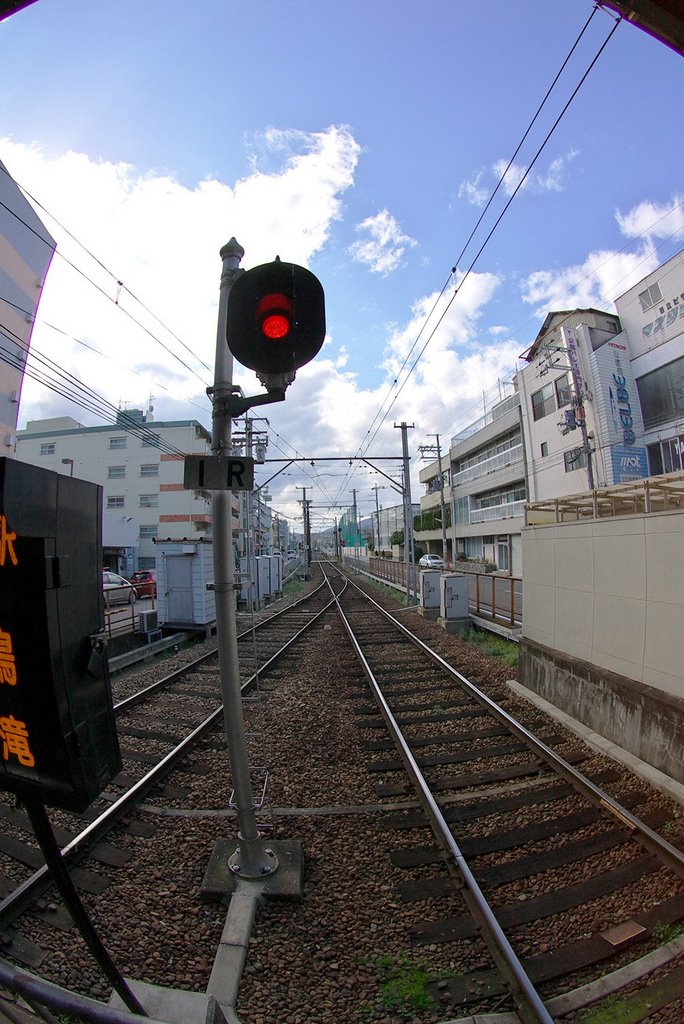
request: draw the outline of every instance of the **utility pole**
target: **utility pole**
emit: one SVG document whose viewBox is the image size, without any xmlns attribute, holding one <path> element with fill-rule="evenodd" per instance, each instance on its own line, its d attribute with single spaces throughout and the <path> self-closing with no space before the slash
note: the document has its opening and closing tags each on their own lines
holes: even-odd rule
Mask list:
<svg viewBox="0 0 684 1024">
<path fill-rule="evenodd" d="M 357 492 L 356 489 L 352 489 L 353 499 L 353 512 L 354 534 L 354 554 L 357 561 L 359 557 L 358 544 L 358 516 L 356 496 Z"/>
<path fill-rule="evenodd" d="M 245 733 L 238 656 L 237 629 L 235 605 L 235 573 L 232 536 L 232 491 L 215 489 L 212 493 L 213 515 L 213 561 L 220 686 L 238 826 L 238 845 L 229 860 L 230 871 L 238 877 L 248 879 L 262 878 L 273 873 L 278 867 L 278 861 L 272 849 L 267 849 L 257 828 Z M 220 458 L 229 458 L 231 454 L 231 416 L 228 409 L 235 390 L 232 383 L 233 358 L 226 342 L 227 309 L 230 290 L 241 273 L 239 264 L 244 254 L 243 248 L 233 239 L 219 251 L 223 264 L 220 285 L 214 384 L 208 391 L 212 402 L 212 453 Z"/>
<path fill-rule="evenodd" d="M 411 598 L 411 585 L 413 582 L 413 597 L 417 602 L 417 582 L 415 573 L 411 491 L 410 480 L 410 463 L 408 449 L 407 431 L 414 428 L 415 424 L 410 425 L 402 421 L 400 425 L 394 424 L 395 429 L 401 429 L 402 441 L 403 473 L 404 481 L 403 492 L 404 514 L 404 539 L 407 598 Z"/>
<path fill-rule="evenodd" d="M 585 457 L 589 490 L 595 490 L 595 482 L 592 457 L 594 452 L 588 434 L 586 420 L 585 399 L 588 397 L 584 389 L 584 384 L 576 350 L 573 341 L 573 346 L 548 345 L 545 349 L 545 360 L 540 371 L 540 377 L 548 374 L 551 369 L 564 369 L 571 374 L 573 386 L 572 408 L 566 411 L 564 418 L 557 425 L 564 435 L 575 429 L 579 429 L 582 440 L 582 444 L 579 450 L 583 452 Z M 559 358 L 552 359 L 552 353 L 562 353 L 568 360 L 568 366 L 559 365 Z"/>
<path fill-rule="evenodd" d="M 309 508 L 311 500 L 307 501 L 306 494 L 307 487 L 299 487 L 295 488 L 303 491 L 303 497 L 301 501 L 303 512 L 303 531 L 304 539 L 305 565 L 305 570 L 308 571 L 311 563 L 311 538 L 310 531 Z"/>
<path fill-rule="evenodd" d="M 384 486 L 376 484 L 372 488 L 375 492 L 376 515 L 377 523 L 377 550 L 381 552 L 380 516 L 380 511 L 378 499 L 378 489 L 385 489 Z"/>
<path fill-rule="evenodd" d="M 442 536 L 442 557 L 445 562 L 447 561 L 446 513 L 445 508 L 444 485 L 444 479 L 441 462 L 440 434 L 428 434 L 436 439 L 436 445 L 423 445 L 419 446 L 419 450 L 424 457 L 437 455 L 439 477 L 440 491 L 441 528 Z"/>
</svg>

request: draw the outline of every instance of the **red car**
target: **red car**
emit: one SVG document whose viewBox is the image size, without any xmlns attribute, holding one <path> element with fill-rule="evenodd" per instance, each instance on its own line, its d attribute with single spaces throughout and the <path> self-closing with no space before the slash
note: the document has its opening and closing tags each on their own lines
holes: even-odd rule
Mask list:
<svg viewBox="0 0 684 1024">
<path fill-rule="evenodd" d="M 154 571 L 150 570 L 136 570 L 128 580 L 133 585 L 137 598 L 148 597 L 156 597 L 157 590 L 156 585 L 156 576 Z"/>
</svg>

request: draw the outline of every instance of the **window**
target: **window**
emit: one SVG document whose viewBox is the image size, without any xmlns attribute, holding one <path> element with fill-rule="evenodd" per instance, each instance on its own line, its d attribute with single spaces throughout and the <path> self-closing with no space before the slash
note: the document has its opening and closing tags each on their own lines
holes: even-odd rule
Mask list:
<svg viewBox="0 0 684 1024">
<path fill-rule="evenodd" d="M 115 449 L 125 449 L 127 444 L 127 439 L 124 435 L 123 437 L 110 437 L 109 442 L 109 446 L 110 450 Z"/>
<path fill-rule="evenodd" d="M 107 496 L 107 509 L 123 509 L 125 500 L 124 496 Z"/>
<path fill-rule="evenodd" d="M 649 475 L 658 475 L 663 473 L 663 464 L 662 453 L 660 443 L 656 443 L 647 446 L 648 465 L 649 469 Z"/>
<path fill-rule="evenodd" d="M 575 448 L 564 453 L 565 473 L 586 467 L 586 452 L 581 448 Z"/>
<path fill-rule="evenodd" d="M 158 507 L 158 494 L 152 494 L 148 495 L 140 495 L 139 500 L 139 507 L 144 508 L 154 508 Z"/>
<path fill-rule="evenodd" d="M 42 443 L 40 446 L 40 455 L 53 455 L 55 452 L 55 443 Z"/>
<path fill-rule="evenodd" d="M 158 529 L 157 525 L 141 525 L 139 528 L 139 539 L 151 539 L 157 537 Z"/>
<path fill-rule="evenodd" d="M 125 477 L 125 466 L 109 466 L 107 475 L 108 479 L 120 479 Z"/>
<path fill-rule="evenodd" d="M 636 381 L 645 428 L 649 430 L 672 421 L 684 418 L 684 356 L 641 377 Z"/>
<path fill-rule="evenodd" d="M 470 500 L 468 496 L 460 497 L 454 499 L 454 520 L 456 524 L 465 524 L 470 522 Z"/>
<path fill-rule="evenodd" d="M 140 477 L 157 477 L 159 474 L 159 468 L 158 464 L 142 464 L 140 467 Z"/>
<path fill-rule="evenodd" d="M 659 302 L 662 301 L 662 294 L 659 286 L 656 282 L 638 296 L 641 307 L 644 312 L 651 308 Z"/>
<path fill-rule="evenodd" d="M 572 391 L 568 374 L 565 374 L 563 377 L 556 379 L 555 384 L 556 397 L 558 408 L 571 403 L 572 399 Z"/>
<path fill-rule="evenodd" d="M 144 437 L 142 441 L 142 447 L 159 447 L 161 438 L 159 434 L 149 434 Z"/>
<path fill-rule="evenodd" d="M 156 561 L 154 556 L 151 557 L 139 556 L 138 561 L 138 565 L 139 569 L 149 569 L 154 570 Z"/>
<path fill-rule="evenodd" d="M 548 448 L 548 442 L 542 442 L 540 446 L 541 452 L 541 456 L 542 458 L 547 457 L 549 453 Z"/>
<path fill-rule="evenodd" d="M 531 396 L 533 419 L 536 421 L 554 412 L 555 408 L 554 387 L 551 382 Z"/>
</svg>

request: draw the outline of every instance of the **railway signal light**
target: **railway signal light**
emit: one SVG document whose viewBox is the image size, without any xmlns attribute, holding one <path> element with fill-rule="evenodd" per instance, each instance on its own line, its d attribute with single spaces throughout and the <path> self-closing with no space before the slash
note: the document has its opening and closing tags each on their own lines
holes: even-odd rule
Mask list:
<svg viewBox="0 0 684 1024">
<path fill-rule="evenodd" d="M 258 378 L 270 390 L 283 390 L 294 380 L 297 369 L 311 360 L 322 347 L 326 332 L 324 291 L 318 279 L 308 270 L 295 264 L 281 262 L 278 256 L 274 262 L 258 266 L 240 275 L 230 289 L 227 310 L 227 344 L 234 357 L 243 365 L 256 371 Z"/>
</svg>

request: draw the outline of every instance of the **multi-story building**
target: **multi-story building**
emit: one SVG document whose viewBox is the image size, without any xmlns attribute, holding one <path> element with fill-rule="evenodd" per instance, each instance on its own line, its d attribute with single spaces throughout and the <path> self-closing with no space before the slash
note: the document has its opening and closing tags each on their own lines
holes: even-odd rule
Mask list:
<svg viewBox="0 0 684 1024">
<path fill-rule="evenodd" d="M 643 440 L 647 453 L 649 475 L 684 469 L 684 251 L 673 257 L 617 299 L 615 303 L 625 335 L 629 338 L 632 371 L 636 382 L 643 425 Z"/>
<path fill-rule="evenodd" d="M 499 570 L 522 575 L 521 532 L 525 503 L 546 500 L 684 468 L 684 253 L 679 253 L 615 300 L 616 314 L 592 308 L 549 312 L 533 344 L 521 358 L 527 364 L 514 375 L 511 394 L 493 401 L 485 416 L 451 439 L 449 454 L 425 467 L 419 475 L 427 490 L 421 501 L 422 518 L 440 505 L 440 478 L 450 485 L 451 522 L 448 530 L 449 556 L 482 559 Z M 417 534 L 417 540 L 441 555 L 441 530 L 435 525 Z"/>
<path fill-rule="evenodd" d="M 103 563 L 127 576 L 136 568 L 153 568 L 155 564 L 155 539 L 199 539 L 211 534 L 212 517 L 209 491 L 183 489 L 184 456 L 188 454 L 209 454 L 211 434 L 195 420 L 154 422 L 140 410 L 119 411 L 115 424 L 87 428 L 70 417 L 28 422 L 26 429 L 17 433 L 17 459 L 100 484 L 103 488 Z M 237 499 L 234 495 L 234 517 L 237 513 Z M 235 517 L 233 526 L 237 531 L 238 523 Z"/>
<path fill-rule="evenodd" d="M 0 163 L 0 277 L 2 281 L 0 294 L 0 455 L 13 457 L 19 404 L 26 360 L 28 355 L 35 316 L 45 279 L 56 244 L 1 162 Z"/>
<path fill-rule="evenodd" d="M 516 374 L 516 386 L 519 393 L 529 501 L 557 497 L 646 475 L 645 449 L 634 378 L 630 365 L 629 342 L 616 315 L 593 309 L 549 312 L 536 339 L 523 357 L 528 364 Z M 628 428 L 622 426 L 620 416 L 631 421 Z"/>
</svg>

